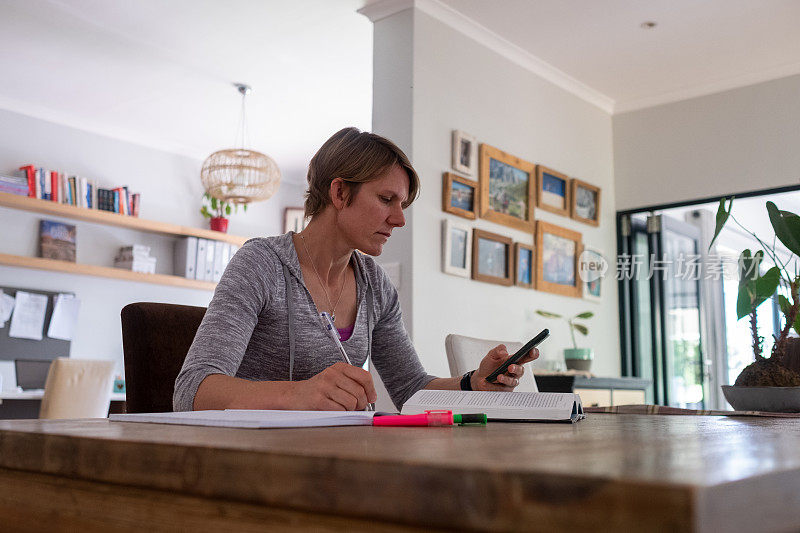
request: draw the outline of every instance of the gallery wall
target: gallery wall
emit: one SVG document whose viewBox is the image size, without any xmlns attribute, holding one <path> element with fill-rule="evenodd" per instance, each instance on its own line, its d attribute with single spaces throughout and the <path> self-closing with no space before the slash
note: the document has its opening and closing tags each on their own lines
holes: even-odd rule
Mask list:
<svg viewBox="0 0 800 533">
<path fill-rule="evenodd" d="M 539 308 L 570 316 L 590 309 L 597 315 L 588 322 L 590 334 L 579 338 L 579 346 L 594 347 L 596 358 L 593 369 L 598 375 L 620 375 L 616 282 L 608 278 L 602 283 L 603 299 L 600 303 L 517 287 L 504 287 L 442 273 L 442 220 L 449 218 L 532 245 L 534 235 L 481 219 L 470 221 L 442 212 L 442 172 L 451 171 L 451 131 L 458 128 L 475 136 L 480 143 L 486 143 L 528 161 L 542 164 L 602 188 L 600 227 L 586 225 L 568 218 L 538 210 L 534 217 L 583 234 L 583 243 L 602 250 L 609 256 L 615 251 L 614 200 L 611 118 L 607 113 L 559 88 L 427 14 L 415 9 L 398 13 L 375 23 L 375 41 L 380 42 L 382 28 L 391 27 L 393 33 L 413 36 L 413 74 L 394 83 L 413 90 L 412 115 L 383 112 L 378 108 L 381 86 L 376 66 L 374 121 L 390 132 L 386 123 L 391 120 L 412 128 L 412 160 L 422 180 L 422 195 L 412 207 L 413 222 L 401 231 L 412 233 L 413 249 L 405 251 L 406 260 L 412 264 L 411 323 L 414 343 L 428 372 L 446 376 L 450 375 L 443 345 L 447 333 L 510 341 L 525 341 L 546 326 L 554 333 L 542 349 L 543 359 L 561 360 L 563 349 L 572 346 L 566 323 L 545 320 L 533 313 Z M 388 72 L 396 57 L 389 53 L 382 55 L 376 45 L 374 64 L 384 63 Z"/>
<path fill-rule="evenodd" d="M 617 208 L 621 210 L 792 185 L 800 183 L 800 100 L 800 75 L 798 75 L 715 94 L 642 110 L 619 114 L 613 117 L 613 134 Z"/>
<path fill-rule="evenodd" d="M 0 171 L 7 172 L 27 163 L 97 179 L 99 185 L 117 186 L 128 185 L 132 191 L 141 192 L 141 218 L 197 227 L 207 227 L 207 221 L 199 214 L 202 192 L 199 176 L 202 160 L 153 149 L 0 109 Z M 122 372 L 122 350 L 119 312 L 125 304 L 137 301 L 147 301 L 206 306 L 213 292 L 102 278 L 0 266 L 0 285 L 51 291 L 74 292 L 81 301 L 80 315 L 71 349 L 71 357 L 110 359 L 118 361 L 118 370 Z M 118 247 L 139 243 L 151 246 L 151 255 L 157 256 L 157 273 L 172 273 L 172 247 L 175 239 L 130 230 L 36 214 L 0 207 L 0 253 L 34 256 L 38 253 L 38 221 L 44 218 L 77 225 L 77 262 L 112 266 Z M 283 207 L 302 205 L 302 188 L 294 183 L 304 180 L 304 176 L 286 176 L 277 193 L 270 201 L 251 205 L 247 212 L 231 216 L 229 233 L 246 237 L 282 234 Z"/>
</svg>

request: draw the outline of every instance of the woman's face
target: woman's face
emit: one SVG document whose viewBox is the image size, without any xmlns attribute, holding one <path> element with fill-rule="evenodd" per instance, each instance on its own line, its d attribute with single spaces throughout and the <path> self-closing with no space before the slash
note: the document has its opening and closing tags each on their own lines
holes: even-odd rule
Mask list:
<svg viewBox="0 0 800 533">
<path fill-rule="evenodd" d="M 396 164 L 380 178 L 362 184 L 351 204 L 342 208 L 339 214 L 339 225 L 350 246 L 372 256 L 379 256 L 394 229 L 406 225 L 402 205 L 408 199 L 409 179 L 405 170 Z"/>
</svg>

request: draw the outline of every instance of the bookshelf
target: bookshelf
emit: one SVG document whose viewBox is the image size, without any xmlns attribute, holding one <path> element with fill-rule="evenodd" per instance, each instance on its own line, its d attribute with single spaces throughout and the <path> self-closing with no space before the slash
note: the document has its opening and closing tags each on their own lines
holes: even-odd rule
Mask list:
<svg viewBox="0 0 800 533">
<path fill-rule="evenodd" d="M 79 207 L 43 200 L 4 193 L 0 193 L 0 207 L 50 215 L 99 224 L 127 228 L 145 232 L 177 237 L 189 236 L 229 243 L 240 247 L 245 243 L 246 238 L 213 231 L 142 219 L 121 214 Z M 35 269 L 132 281 L 212 291 L 216 286 L 215 282 L 195 280 L 173 275 L 139 273 L 119 268 L 69 262 L 43 258 L 0 253 L 0 265 Z"/>
<path fill-rule="evenodd" d="M 245 238 L 215 231 L 147 220 L 122 214 L 79 207 L 50 201 L 4 193 L 0 193 L 0 207 L 4 207 L 38 213 L 62 217 L 89 222 L 133 229 L 140 231 L 178 237 L 190 236 L 225 242 L 241 247 L 247 239 Z"/>
</svg>

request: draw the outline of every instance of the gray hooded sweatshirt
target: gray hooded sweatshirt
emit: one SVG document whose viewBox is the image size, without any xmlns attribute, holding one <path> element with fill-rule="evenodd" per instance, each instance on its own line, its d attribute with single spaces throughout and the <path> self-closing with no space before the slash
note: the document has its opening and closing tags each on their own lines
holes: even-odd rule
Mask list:
<svg viewBox="0 0 800 533">
<path fill-rule="evenodd" d="M 304 282 L 291 233 L 275 237 L 251 239 L 232 258 L 217 287 L 176 381 L 173 400 L 174 411 L 191 411 L 198 386 L 209 374 L 222 374 L 250 380 L 278 381 L 307 380 L 343 358 L 326 331 Z M 361 367 L 370 355 L 395 405 L 399 407 L 414 393 L 435 378 L 425 373 L 402 322 L 398 294 L 383 269 L 368 256 L 353 252 L 351 260 L 354 267 L 357 289 L 357 315 L 352 336 L 342 343 L 353 364 Z"/>
</svg>

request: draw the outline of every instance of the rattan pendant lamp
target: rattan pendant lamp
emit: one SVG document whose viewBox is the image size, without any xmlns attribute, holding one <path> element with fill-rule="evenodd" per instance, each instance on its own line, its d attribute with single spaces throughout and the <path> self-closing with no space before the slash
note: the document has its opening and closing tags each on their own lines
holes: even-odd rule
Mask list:
<svg viewBox="0 0 800 533">
<path fill-rule="evenodd" d="M 280 181 L 280 171 L 275 161 L 265 154 L 244 148 L 246 141 L 246 120 L 245 107 L 246 97 L 252 90 L 247 84 L 235 83 L 235 87 L 242 97 L 240 124 L 241 143 L 237 137 L 235 144 L 241 147 L 217 151 L 208 156 L 202 165 L 201 180 L 206 192 L 214 198 L 236 204 L 245 204 L 269 199 L 277 191 Z"/>
</svg>

